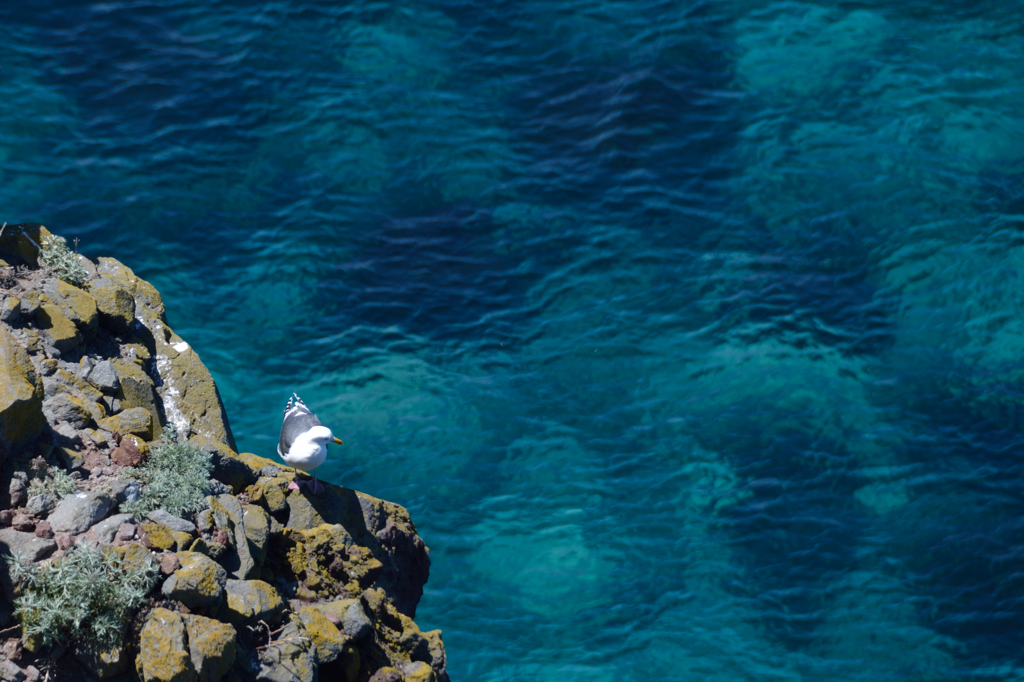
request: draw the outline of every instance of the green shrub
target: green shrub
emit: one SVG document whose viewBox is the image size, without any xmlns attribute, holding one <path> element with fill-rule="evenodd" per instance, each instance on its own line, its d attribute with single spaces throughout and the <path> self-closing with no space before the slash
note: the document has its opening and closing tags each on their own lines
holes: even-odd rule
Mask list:
<svg viewBox="0 0 1024 682">
<path fill-rule="evenodd" d="M 77 491 L 76 481 L 64 470 L 56 467 L 48 467 L 45 477 L 32 479 L 29 485 L 29 495 L 32 496 L 47 493 L 58 501 L 67 495 Z"/>
<path fill-rule="evenodd" d="M 209 494 L 209 478 L 213 467 L 210 454 L 200 448 L 178 439 L 174 427 L 165 427 L 162 442 L 153 448 L 149 456 L 139 467 L 125 469 L 122 473 L 145 484 L 139 499 L 121 504 L 122 510 L 140 516 L 159 508 L 177 516 L 200 510 L 206 507 L 205 497 Z"/>
<path fill-rule="evenodd" d="M 157 582 L 158 570 L 150 563 L 126 565 L 121 557 L 113 552 L 105 552 L 82 541 L 57 560 L 41 566 L 16 558 L 7 558 L 12 579 L 18 586 L 18 595 L 14 600 L 14 615 L 21 624 L 27 637 L 37 638 L 44 649 L 55 642 L 85 641 L 104 649 L 120 645 L 127 622 Z"/>
<path fill-rule="evenodd" d="M 56 235 L 48 235 L 42 239 L 41 252 L 39 258 L 41 265 L 50 269 L 61 279 L 76 286 L 82 284 L 87 277 L 87 273 L 78 256 L 69 249 L 64 238 Z"/>
</svg>

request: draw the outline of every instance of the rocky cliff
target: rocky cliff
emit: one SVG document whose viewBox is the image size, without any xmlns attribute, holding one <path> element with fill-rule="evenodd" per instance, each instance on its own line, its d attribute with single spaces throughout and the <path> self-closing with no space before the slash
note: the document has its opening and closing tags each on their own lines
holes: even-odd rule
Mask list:
<svg viewBox="0 0 1024 682">
<path fill-rule="evenodd" d="M 71 277 L 45 257 L 55 241 L 45 227 L 29 224 L 6 226 L 0 235 L 0 546 L 10 568 L 0 565 L 0 680 L 134 679 L 182 682 L 229 680 L 311 681 L 318 679 L 383 682 L 448 680 L 440 631 L 422 632 L 412 619 L 430 568 L 429 553 L 404 507 L 331 484 L 323 496 L 287 489 L 292 479 L 306 474 L 237 449 L 215 383 L 196 352 L 168 326 L 160 292 L 112 257 L 91 260 L 64 250 L 79 274 Z M 195 453 L 210 466 L 200 477 L 200 503 L 186 512 L 158 508 L 140 513 L 139 501 L 159 482 L 139 473 L 148 461 L 177 451 Z M 62 595 L 82 593 L 64 605 Z"/>
</svg>

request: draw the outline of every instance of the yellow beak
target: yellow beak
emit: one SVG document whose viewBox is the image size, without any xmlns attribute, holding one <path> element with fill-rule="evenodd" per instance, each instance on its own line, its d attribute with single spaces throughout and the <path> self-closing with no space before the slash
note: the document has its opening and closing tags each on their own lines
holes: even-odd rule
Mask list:
<svg viewBox="0 0 1024 682">
<path fill-rule="evenodd" d="M 337 438 L 332 438 L 333 442 L 340 445 L 343 444 L 343 441 Z"/>
</svg>

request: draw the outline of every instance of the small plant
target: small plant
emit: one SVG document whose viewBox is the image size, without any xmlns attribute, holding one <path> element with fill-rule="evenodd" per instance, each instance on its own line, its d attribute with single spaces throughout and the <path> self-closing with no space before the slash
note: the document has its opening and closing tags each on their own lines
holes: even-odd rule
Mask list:
<svg viewBox="0 0 1024 682">
<path fill-rule="evenodd" d="M 121 504 L 122 510 L 141 516 L 159 508 L 177 516 L 206 508 L 205 498 L 209 493 L 209 478 L 213 467 L 210 454 L 200 448 L 179 439 L 173 425 L 164 428 L 162 442 L 153 448 L 148 458 L 137 467 L 124 469 L 124 474 L 144 484 L 142 492 L 138 500 Z"/>
<path fill-rule="evenodd" d="M 14 615 L 23 627 L 25 636 L 38 639 L 41 646 L 45 648 L 56 642 L 84 641 L 104 649 L 119 646 L 128 620 L 157 583 L 158 569 L 148 562 L 127 564 L 117 553 L 100 550 L 82 541 L 59 559 L 40 567 L 18 555 L 6 558 L 12 580 L 18 587 L 18 595 L 14 600 Z"/>
<path fill-rule="evenodd" d="M 72 252 L 68 247 L 65 239 L 57 235 L 48 235 L 42 239 L 39 261 L 43 266 L 52 270 L 61 279 L 76 286 L 82 284 L 88 275 L 77 254 Z"/>
<path fill-rule="evenodd" d="M 46 493 L 51 495 L 56 502 L 68 495 L 77 491 L 77 482 L 63 469 L 48 466 L 44 477 L 32 479 L 29 485 L 29 495 L 33 496 Z"/>
</svg>

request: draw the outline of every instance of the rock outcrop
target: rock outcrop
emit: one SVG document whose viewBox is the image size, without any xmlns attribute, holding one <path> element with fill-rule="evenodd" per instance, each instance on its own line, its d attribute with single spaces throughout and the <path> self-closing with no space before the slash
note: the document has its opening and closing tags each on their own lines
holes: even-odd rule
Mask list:
<svg viewBox="0 0 1024 682">
<path fill-rule="evenodd" d="M 45 659 L 51 679 L 104 679 L 188 682 L 342 679 L 351 682 L 372 680 L 448 681 L 441 631 L 422 632 L 412 620 L 430 569 L 429 553 L 404 507 L 328 483 L 322 496 L 287 489 L 290 481 L 307 475 L 251 453 L 238 453 L 216 384 L 195 350 L 168 327 L 163 300 L 155 288 L 114 258 L 74 256 L 88 275 L 77 287 L 38 265 L 40 249 L 49 232 L 39 224 L 9 225 L 0 234 L 0 554 L 54 566 L 84 544 L 98 548 L 121 569 L 149 571 L 156 582 L 118 647 L 74 638 L 43 648 L 38 637 L 11 638 L 0 649 L 3 678 L 37 680 Z M 127 475 L 154 451 L 166 425 L 173 425 L 181 438 L 211 454 L 213 469 L 204 509 L 192 515 L 161 510 L 134 514 L 122 507 L 139 498 L 147 485 Z M 27 588 L 0 569 L 0 629 L 16 625 L 12 601 Z"/>
</svg>

